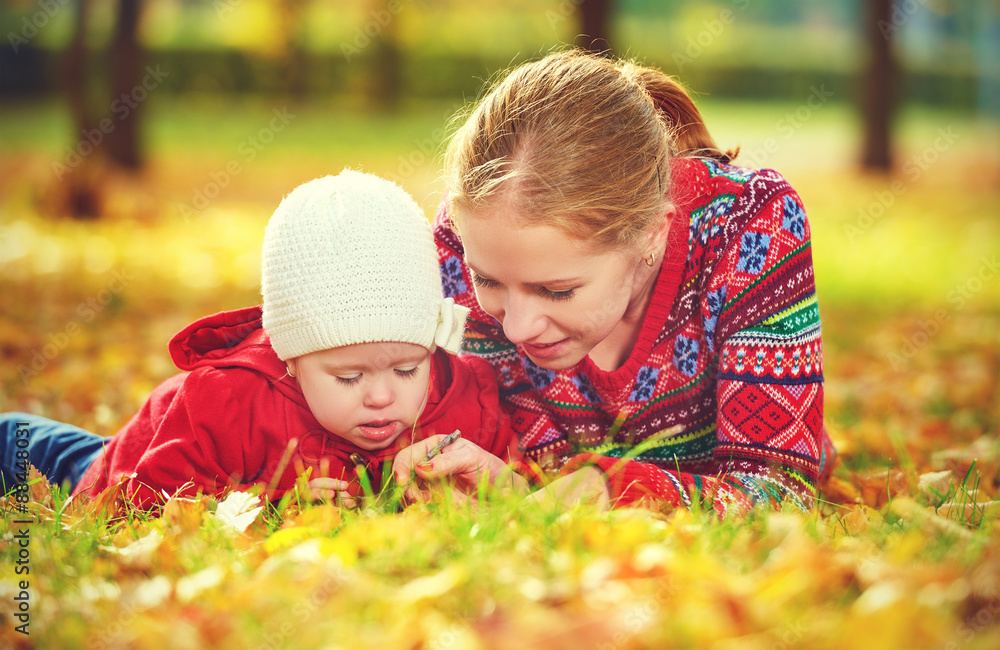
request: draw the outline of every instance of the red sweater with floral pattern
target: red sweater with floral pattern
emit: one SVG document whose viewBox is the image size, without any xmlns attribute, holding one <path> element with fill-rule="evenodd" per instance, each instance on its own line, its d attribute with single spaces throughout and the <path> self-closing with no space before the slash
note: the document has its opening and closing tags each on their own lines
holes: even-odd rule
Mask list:
<svg viewBox="0 0 1000 650">
<path fill-rule="evenodd" d="M 489 360 L 497 374 L 503 408 L 508 412 L 526 458 L 543 470 L 571 471 L 592 463 L 606 472 L 616 506 L 644 502 L 655 507 L 691 506 L 694 498 L 720 512 L 743 512 L 760 503 L 775 508 L 788 501 L 806 510 L 813 505 L 818 480 L 836 454 L 823 426 L 822 348 L 811 253 L 810 228 L 800 198 L 777 171 L 741 168 L 703 159 L 676 159 L 672 171 L 672 193 L 680 214 L 670 226 L 667 253 L 636 343 L 626 363 L 614 371 L 602 371 L 587 357 L 572 368 L 556 372 L 539 367 L 504 337 L 501 325 L 478 306 L 462 245 L 442 204 L 433 226 L 446 295 L 471 309 L 462 352 Z"/>
</svg>

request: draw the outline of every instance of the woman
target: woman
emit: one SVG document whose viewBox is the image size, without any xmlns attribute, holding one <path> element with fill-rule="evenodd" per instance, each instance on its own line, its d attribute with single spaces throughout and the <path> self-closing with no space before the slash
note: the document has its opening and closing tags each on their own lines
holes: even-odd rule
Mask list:
<svg viewBox="0 0 1000 650">
<path fill-rule="evenodd" d="M 559 476 L 549 493 L 564 501 L 585 498 L 615 505 L 691 506 L 694 498 L 722 513 L 790 502 L 805 510 L 813 505 L 817 483 L 835 453 L 822 424 L 823 384 L 820 330 L 810 249 L 810 229 L 799 197 L 778 172 L 737 167 L 716 147 L 691 99 L 677 83 L 659 71 L 576 52 L 561 52 L 521 66 L 493 87 L 450 141 L 446 163 L 447 194 L 434 223 L 446 295 L 473 309 L 463 344 L 464 352 L 489 360 L 497 372 L 503 402 L 538 482 L 549 472 Z M 485 468 L 498 475 L 499 461 L 471 444 L 455 444 L 417 473 L 428 480 L 454 474 L 469 478 Z"/>
</svg>

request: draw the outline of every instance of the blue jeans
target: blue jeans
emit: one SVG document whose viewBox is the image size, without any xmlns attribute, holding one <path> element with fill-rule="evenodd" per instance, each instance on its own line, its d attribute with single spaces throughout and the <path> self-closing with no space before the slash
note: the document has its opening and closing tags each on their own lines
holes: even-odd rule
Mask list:
<svg viewBox="0 0 1000 650">
<path fill-rule="evenodd" d="M 27 460 L 48 478 L 53 485 L 68 483 L 71 491 L 75 487 L 109 439 L 71 425 L 24 413 L 13 412 L 0 414 L 0 472 L 2 476 L 2 494 L 8 493 L 21 482 L 25 468 L 23 451 L 27 450 Z M 19 459 L 18 451 L 22 452 Z"/>
</svg>

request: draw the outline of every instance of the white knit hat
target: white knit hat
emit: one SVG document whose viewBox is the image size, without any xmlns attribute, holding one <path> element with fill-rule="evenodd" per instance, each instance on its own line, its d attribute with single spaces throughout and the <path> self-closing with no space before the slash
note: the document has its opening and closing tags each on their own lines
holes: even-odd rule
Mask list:
<svg viewBox="0 0 1000 650">
<path fill-rule="evenodd" d="M 430 225 L 414 200 L 398 185 L 372 175 L 345 169 L 339 175 L 322 177 L 299 186 L 284 199 L 271 217 L 265 232 L 262 261 L 263 325 L 279 358 L 285 360 L 316 351 L 365 342 L 407 342 L 431 348 L 432 344 L 454 353 L 458 351 L 468 310 L 443 297 L 442 284 Z"/>
</svg>

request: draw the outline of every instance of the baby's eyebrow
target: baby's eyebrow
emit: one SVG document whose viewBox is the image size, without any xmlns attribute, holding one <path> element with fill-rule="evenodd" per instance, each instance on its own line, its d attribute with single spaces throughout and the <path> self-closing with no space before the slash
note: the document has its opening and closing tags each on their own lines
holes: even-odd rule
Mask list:
<svg viewBox="0 0 1000 650">
<path fill-rule="evenodd" d="M 362 372 L 366 369 L 361 366 L 337 366 L 330 364 L 323 364 L 322 370 L 330 374 L 344 374 Z"/>
<path fill-rule="evenodd" d="M 429 358 L 430 354 L 429 352 L 424 352 L 422 353 L 417 353 L 410 355 L 406 355 L 396 358 L 391 365 L 399 365 L 420 364 Z"/>
<path fill-rule="evenodd" d="M 330 363 L 323 364 L 322 370 L 330 374 L 338 374 L 361 373 L 375 369 L 384 368 L 389 368 L 402 365 L 418 365 L 428 358 L 429 353 L 416 353 L 411 355 L 402 355 L 398 357 L 388 358 L 382 357 L 371 362 L 346 365 L 337 365 Z"/>
</svg>

